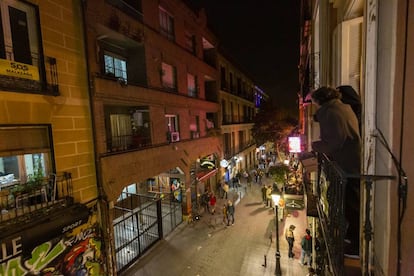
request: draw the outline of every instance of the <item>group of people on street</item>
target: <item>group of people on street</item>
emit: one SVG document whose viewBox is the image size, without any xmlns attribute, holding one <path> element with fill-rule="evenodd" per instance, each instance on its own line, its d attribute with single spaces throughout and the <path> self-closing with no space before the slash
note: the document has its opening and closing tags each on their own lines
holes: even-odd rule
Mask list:
<svg viewBox="0 0 414 276">
<path fill-rule="evenodd" d="M 302 265 L 307 265 L 312 266 L 312 247 L 313 249 L 312 238 L 311 233 L 309 229 L 305 229 L 305 233 L 301 238 L 301 254 L 299 262 Z M 293 250 L 295 239 L 294 230 L 296 229 L 296 225 L 291 225 L 286 229 L 285 236 L 286 240 L 289 246 L 288 253 L 288 257 L 290 258 L 294 258 L 295 254 L 294 255 Z"/>
<path fill-rule="evenodd" d="M 224 181 L 223 190 L 224 194 L 222 195 L 222 199 L 226 199 L 226 201 L 223 205 L 222 209 L 223 219 L 223 223 L 228 226 L 233 225 L 235 221 L 234 216 L 235 211 L 235 207 L 232 200 L 228 199 L 228 184 Z M 201 196 L 201 204 L 204 208 L 206 212 L 210 213 L 211 215 L 215 215 L 216 209 L 217 199 L 214 193 L 206 190 Z"/>
<path fill-rule="evenodd" d="M 208 213 L 215 214 L 215 211 L 217 199 L 214 193 L 210 193 L 207 191 L 205 191 L 201 197 L 201 203 L 202 205 Z"/>
</svg>

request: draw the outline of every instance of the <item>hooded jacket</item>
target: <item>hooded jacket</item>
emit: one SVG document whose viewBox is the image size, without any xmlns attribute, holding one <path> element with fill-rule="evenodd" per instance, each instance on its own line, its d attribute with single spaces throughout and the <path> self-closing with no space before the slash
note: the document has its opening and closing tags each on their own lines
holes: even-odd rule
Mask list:
<svg viewBox="0 0 414 276">
<path fill-rule="evenodd" d="M 345 173 L 352 174 L 359 174 L 361 162 L 360 158 L 361 150 L 361 140 L 359 131 L 358 120 L 350 105 L 344 103 L 338 99 L 332 99 L 321 105 L 315 114 L 315 119 L 320 123 L 320 140 L 312 143 L 312 149 L 317 152 L 325 153 L 332 161 L 336 161 L 339 166 L 343 169 Z"/>
</svg>

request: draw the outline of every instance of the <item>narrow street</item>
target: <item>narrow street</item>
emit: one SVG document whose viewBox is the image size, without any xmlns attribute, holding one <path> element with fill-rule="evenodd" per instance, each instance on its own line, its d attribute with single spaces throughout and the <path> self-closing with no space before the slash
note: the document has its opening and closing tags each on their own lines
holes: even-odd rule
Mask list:
<svg viewBox="0 0 414 276">
<path fill-rule="evenodd" d="M 225 226 L 222 222 L 222 214 L 221 209 L 226 199 L 217 199 L 216 215 L 204 214 L 201 219 L 190 224 L 184 222 L 171 234 L 155 246 L 122 275 L 156 276 L 160 275 L 171 276 L 251 276 L 274 275 L 275 269 L 275 214 L 273 209 L 265 207 L 261 199 L 260 185 L 254 183 L 249 190 L 244 186 L 237 191 L 232 189 L 228 197 L 236 201 L 235 224 L 231 226 Z M 299 265 L 300 251 L 300 241 L 305 232 L 307 222 L 305 210 L 294 211 L 283 221 L 279 221 L 279 233 L 282 275 L 300 276 L 308 274 L 308 267 Z M 292 224 L 296 226 L 295 232 L 294 259 L 288 259 L 288 245 L 284 236 L 285 228 Z M 267 185 L 272 184 L 270 179 L 264 178 L 263 183 Z M 273 233 L 272 242 L 269 236 Z"/>
</svg>

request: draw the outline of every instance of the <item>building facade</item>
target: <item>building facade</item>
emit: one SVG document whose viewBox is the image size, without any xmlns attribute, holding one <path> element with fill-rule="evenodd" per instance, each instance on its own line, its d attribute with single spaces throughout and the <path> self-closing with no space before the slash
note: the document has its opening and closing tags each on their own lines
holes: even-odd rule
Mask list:
<svg viewBox="0 0 414 276">
<path fill-rule="evenodd" d="M 358 93 L 362 102 L 361 132 L 363 144 L 363 154 L 361 172 L 361 186 L 360 243 L 359 262 L 352 262 L 341 255 L 342 246 L 323 236 L 325 263 L 328 271 L 341 275 L 355 275 L 360 272 L 366 275 L 410 275 L 414 273 L 412 261 L 414 240 L 410 232 L 414 224 L 410 218 L 413 211 L 413 204 L 409 199 L 414 192 L 407 188 L 413 172 L 412 154 L 413 149 L 409 139 L 412 131 L 409 125 L 413 123 L 414 114 L 409 107 L 414 86 L 411 77 L 414 59 L 409 50 L 413 43 L 413 15 L 414 8 L 411 1 L 362 1 L 302 1 L 302 34 L 300 70 L 301 90 L 301 128 L 307 138 L 308 150 L 311 141 L 316 140 L 319 133 L 317 124 L 312 121 L 312 115 L 315 110 L 306 96 L 312 90 L 321 86 L 330 86 L 351 85 Z M 315 197 L 318 206 L 327 202 L 329 206 L 336 207 L 328 196 L 316 192 L 318 186 L 321 187 L 320 176 L 312 168 L 313 174 L 310 189 Z M 315 220 L 315 228 L 323 228 L 328 234 L 332 227 L 329 215 L 321 209 Z M 339 258 L 328 257 L 334 248 Z"/>
<path fill-rule="evenodd" d="M 219 92 L 220 98 L 221 130 L 223 142 L 223 157 L 227 166 L 223 166 L 224 171 L 222 173 L 224 181 L 230 181 L 239 174 L 245 172 L 249 172 L 257 166 L 256 149 L 256 145 L 252 137 L 251 130 L 254 124 L 253 119 L 257 111 L 255 103 L 256 98 L 260 104 L 263 100 L 264 92 L 258 89 L 251 77 L 238 68 L 235 62 L 231 61 L 231 58 L 227 58 L 223 53 L 219 53 L 220 88 Z"/>
<path fill-rule="evenodd" d="M 235 63 L 219 54 L 217 38 L 208 30 L 205 12 L 191 9 L 179 0 L 143 1 L 87 0 L 57 2 L 9 0 L 1 2 L 0 83 L 0 193 L 2 244 L 0 274 L 55 273 L 68 275 L 84 272 L 100 275 L 116 275 L 123 271 L 184 220 L 200 213 L 200 195 L 207 191 L 216 193 L 219 183 L 255 166 L 256 148 L 251 136 L 252 121 L 260 103 L 268 97 Z M 223 160 L 230 165 L 220 167 Z"/>
<path fill-rule="evenodd" d="M 200 197 L 206 190 L 214 192 L 218 179 L 218 163 L 222 150 L 219 127 L 218 80 L 216 38 L 206 27 L 206 15 L 202 12 L 196 13 L 179 0 L 154 1 L 150 0 L 134 1 L 107 1 L 93 0 L 84 2 L 85 27 L 92 107 L 96 147 L 99 192 L 103 199 L 101 207 L 103 217 L 107 225 L 110 252 L 114 252 L 109 267 L 113 273 L 125 269 L 154 243 L 165 236 L 183 220 L 200 212 Z M 156 205 L 152 199 L 157 199 L 160 205 Z M 153 220 L 154 214 L 159 220 Z"/>
<path fill-rule="evenodd" d="M 105 257 L 103 237 L 96 207 L 97 194 L 93 139 L 80 1 L 55 1 L 0 1 L 1 13 L 0 44 L 0 175 L 0 199 L 1 207 L 0 222 L 2 251 L 0 261 L 0 275 L 46 274 L 52 272 L 58 274 L 75 274 L 79 271 L 94 271 L 105 275 Z"/>
</svg>

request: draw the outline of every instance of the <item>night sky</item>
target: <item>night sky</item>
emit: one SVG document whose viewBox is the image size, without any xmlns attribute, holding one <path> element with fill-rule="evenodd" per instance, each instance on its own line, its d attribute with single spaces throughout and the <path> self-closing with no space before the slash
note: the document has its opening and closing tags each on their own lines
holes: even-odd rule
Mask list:
<svg viewBox="0 0 414 276">
<path fill-rule="evenodd" d="M 292 110 L 297 113 L 297 94 L 299 90 L 298 69 L 299 58 L 300 16 L 300 9 L 299 0 L 187 0 L 197 6 L 205 8 L 209 27 L 218 38 L 222 46 L 242 67 L 253 79 L 260 88 L 270 95 L 275 106 Z"/>
</svg>

